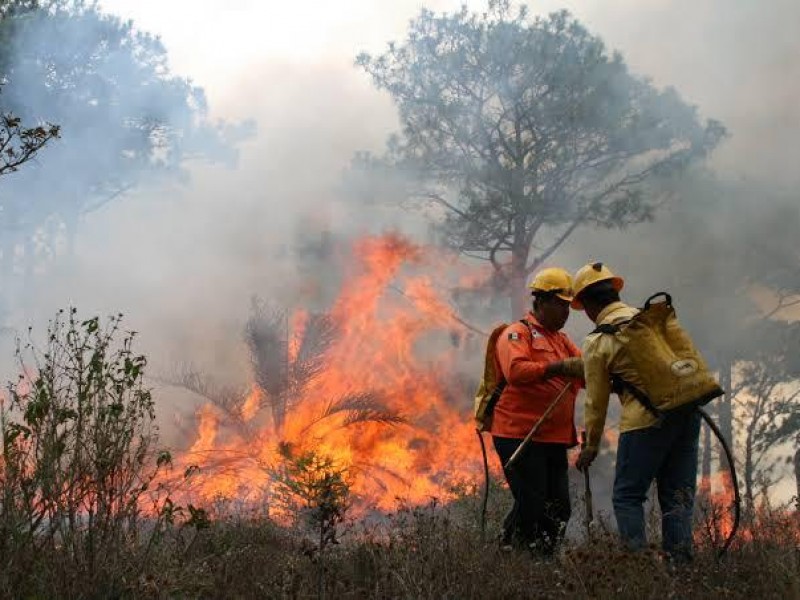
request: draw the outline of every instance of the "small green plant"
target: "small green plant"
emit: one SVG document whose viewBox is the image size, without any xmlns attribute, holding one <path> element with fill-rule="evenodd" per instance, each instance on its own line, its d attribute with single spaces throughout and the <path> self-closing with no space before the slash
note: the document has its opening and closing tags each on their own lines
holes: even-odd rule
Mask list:
<svg viewBox="0 0 800 600">
<path fill-rule="evenodd" d="M 344 522 L 350 501 L 350 485 L 347 469 L 340 466 L 330 457 L 313 450 L 309 450 L 296 453 L 290 444 L 280 444 L 279 451 L 283 461 L 273 473 L 274 484 L 273 493 L 275 502 L 282 512 L 292 517 L 296 525 L 304 525 L 318 534 L 318 551 L 323 551 L 329 545 L 338 543 L 338 527 Z"/>
<path fill-rule="evenodd" d="M 278 447 L 282 462 L 273 473 L 274 484 L 273 493 L 276 506 L 294 520 L 296 526 L 304 527 L 313 532 L 316 538 L 315 546 L 307 547 L 306 554 L 318 563 L 318 597 L 323 597 L 325 588 L 325 564 L 326 552 L 331 545 L 338 544 L 339 527 L 345 521 L 350 499 L 350 486 L 347 469 L 339 465 L 330 457 L 313 450 L 307 450 L 297 453 L 289 443 L 283 443 Z"/>
</svg>

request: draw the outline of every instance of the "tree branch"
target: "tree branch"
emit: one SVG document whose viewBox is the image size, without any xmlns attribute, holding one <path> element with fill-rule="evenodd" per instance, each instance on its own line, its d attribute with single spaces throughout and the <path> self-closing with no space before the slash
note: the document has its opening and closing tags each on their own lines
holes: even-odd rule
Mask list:
<svg viewBox="0 0 800 600">
<path fill-rule="evenodd" d="M 583 221 L 583 216 L 578 216 L 556 240 L 556 241 L 534 259 L 530 266 L 526 267 L 526 274 L 530 274 L 535 270 L 557 250 L 560 246 L 575 230 Z"/>
<path fill-rule="evenodd" d="M 460 324 L 469 330 L 488 338 L 489 334 L 469 323 L 457 315 L 455 311 L 451 308 L 448 316 L 453 320 Z M 400 288 L 393 284 L 389 284 L 388 287 L 413 303 L 410 297 Z"/>
</svg>

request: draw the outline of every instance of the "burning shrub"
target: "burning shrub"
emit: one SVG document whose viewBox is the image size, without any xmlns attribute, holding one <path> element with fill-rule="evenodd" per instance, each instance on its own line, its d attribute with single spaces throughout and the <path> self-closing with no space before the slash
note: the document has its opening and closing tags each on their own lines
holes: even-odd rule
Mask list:
<svg viewBox="0 0 800 600">
<path fill-rule="evenodd" d="M 313 450 L 295 453 L 291 445 L 283 442 L 279 447 L 283 462 L 273 475 L 275 483 L 273 503 L 280 507 L 289 515 L 293 517 L 296 525 L 305 526 L 311 529 L 317 538 L 316 547 L 305 548 L 305 553 L 317 562 L 317 579 L 318 597 L 324 597 L 326 573 L 326 551 L 330 545 L 340 543 L 337 538 L 339 525 L 343 523 L 349 506 L 350 488 L 347 469 L 336 464 L 333 459 Z"/>
<path fill-rule="evenodd" d="M 283 443 L 280 448 L 283 461 L 273 474 L 274 481 L 273 494 L 274 503 L 286 515 L 292 517 L 296 525 L 310 527 L 318 536 L 318 551 L 322 552 L 328 545 L 337 543 L 338 526 L 344 521 L 349 504 L 350 488 L 347 469 L 337 465 L 332 458 L 316 451 L 310 450 L 295 453 L 291 445 Z"/>
</svg>

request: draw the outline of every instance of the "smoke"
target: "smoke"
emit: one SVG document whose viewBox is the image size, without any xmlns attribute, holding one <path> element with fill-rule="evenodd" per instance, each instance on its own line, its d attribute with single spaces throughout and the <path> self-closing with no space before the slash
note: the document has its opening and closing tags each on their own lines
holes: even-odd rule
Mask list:
<svg viewBox="0 0 800 600">
<path fill-rule="evenodd" d="M 252 119 L 258 123 L 258 136 L 233 144 L 239 155 L 235 168 L 198 161 L 189 150 L 172 165 L 183 177 L 151 178 L 143 169 L 135 172 L 132 190 L 80 218 L 71 249 L 6 283 L 11 324 L 21 330 L 32 322 L 40 329 L 57 307 L 75 303 L 83 314 L 124 312 L 157 368 L 167 368 L 175 359 L 188 360 L 213 373 L 239 382 L 247 376 L 248 362 L 242 336 L 252 293 L 291 306 L 301 303 L 307 280 L 326 276 L 326 262 L 309 262 L 297 252 L 298 240 L 319 240 L 328 230 L 339 239 L 392 228 L 423 239 L 428 232 L 424 219 L 408 211 L 368 210 L 341 200 L 341 178 L 355 151 L 380 151 L 398 122 L 390 100 L 372 88 L 367 76 L 352 66 L 359 50 L 380 52 L 388 40 L 402 38 L 408 20 L 418 14 L 418 1 L 285 4 L 240 1 L 174 2 L 106 0 L 103 8 L 163 38 L 172 70 L 206 88 L 210 119 Z M 733 134 L 714 155 L 711 165 L 728 187 L 749 182 L 736 198 L 710 198 L 703 176 L 684 188 L 685 203 L 664 209 L 654 223 L 619 232 L 581 231 L 550 261 L 573 270 L 589 259 L 603 259 L 627 277 L 629 299 L 636 303 L 668 282 L 678 298 L 702 296 L 703 291 L 681 287 L 688 266 L 707 272 L 704 287 L 718 297 L 726 294 L 726 258 L 744 250 L 735 241 L 756 238 L 750 224 L 727 214 L 746 210 L 773 211 L 786 204 L 786 191 L 799 183 L 800 107 L 795 101 L 800 91 L 800 43 L 793 30 L 800 17 L 800 5 L 791 0 L 771 2 L 769 9 L 747 0 L 559 2 L 531 2 L 534 14 L 566 7 L 624 57 L 634 72 L 652 77 L 656 85 L 673 85 L 706 116 L 720 119 Z M 101 180 L 128 140 L 108 133 L 65 129 L 59 149 L 46 152 L 12 183 L 0 180 L 0 193 L 24 196 L 27 182 L 37 182 L 37 203 L 73 202 L 80 183 Z M 53 105 L 60 100 L 41 93 L 40 72 L 30 70 L 23 58 L 41 47 L 18 47 L 8 89 L 31 117 L 42 118 L 58 113 Z M 121 94 L 113 105 L 122 115 L 152 110 L 176 126 L 183 117 L 156 97 Z M 57 31 L 58 44 L 46 47 L 57 58 L 98 35 L 96 21 Z M 39 44 L 55 38 L 47 23 L 28 30 L 26 40 Z M 568 325 L 573 336 L 580 340 L 591 326 L 577 314 Z M 433 0 L 425 4 L 433 10 L 456 10 L 461 1 Z M 479 315 L 486 324 L 508 319 L 503 307 Z M 103 67 L 122 77 L 130 68 L 113 61 Z M 195 83 L 185 82 L 181 102 L 185 103 Z M 467 2 L 470 9 L 483 10 L 484 2 Z M 710 339 L 719 331 L 701 331 L 697 334 Z M 0 349 L 10 357 L 9 337 Z M 46 170 L 52 161 L 60 165 L 58 172 Z"/>
</svg>

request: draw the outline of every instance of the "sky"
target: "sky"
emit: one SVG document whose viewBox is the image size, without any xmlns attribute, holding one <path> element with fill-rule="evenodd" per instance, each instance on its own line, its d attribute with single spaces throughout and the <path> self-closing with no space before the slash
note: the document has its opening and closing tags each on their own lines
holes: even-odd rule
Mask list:
<svg viewBox="0 0 800 600">
<path fill-rule="evenodd" d="M 800 151 L 794 141 L 800 133 L 800 105 L 794 100 L 800 90 L 800 39 L 795 27 L 800 20 L 800 3 L 790 0 L 757 3 L 750 0 L 545 0 L 527 4 L 535 15 L 566 8 L 614 49 L 621 51 L 634 72 L 652 78 L 657 85 L 672 85 L 705 116 L 721 119 L 730 129 L 733 136 L 716 155 L 717 166 L 741 177 L 779 179 L 791 186 L 800 176 L 793 167 L 800 161 Z M 256 109 L 265 128 L 282 110 L 281 101 L 292 102 L 310 92 L 302 83 L 322 72 L 329 74 L 314 84 L 315 89 L 332 89 L 355 109 L 369 104 L 360 134 L 367 145 L 379 144 L 391 124 L 392 112 L 387 99 L 371 89 L 366 77 L 352 66 L 354 56 L 361 50 L 380 52 L 389 40 L 402 39 L 407 23 L 423 6 L 419 1 L 395 0 L 384 2 L 361 0 L 286 2 L 247 0 L 104 0 L 100 3 L 110 12 L 132 19 L 142 28 L 162 36 L 176 72 L 189 76 L 205 87 L 215 111 L 226 116 L 251 116 Z M 430 0 L 424 5 L 435 11 L 453 11 L 465 3 L 454 0 Z M 465 4 L 473 10 L 482 10 L 486 3 L 472 0 Z M 298 114 L 292 118 L 309 119 L 314 115 Z M 354 116 L 345 110 L 342 119 Z"/>
<path fill-rule="evenodd" d="M 287 266 L 275 250 L 305 226 L 298 215 L 307 214 L 347 234 L 404 225 L 397 216 L 373 222 L 330 201 L 355 151 L 381 152 L 388 135 L 399 126 L 389 95 L 375 89 L 368 76 L 353 65 L 359 51 L 381 52 L 390 40 L 402 40 L 409 22 L 422 8 L 421 0 L 357 0 L 289 2 L 242 0 L 101 0 L 101 7 L 161 37 L 169 53 L 172 70 L 205 88 L 212 116 L 227 120 L 255 119 L 258 135 L 241 146 L 239 166 L 234 170 L 199 165 L 188 185 L 165 190 L 142 190 L 90 216 L 82 226 L 75 271 L 62 270 L 60 283 L 51 276 L 42 295 L 62 303 L 65 297 L 91 310 L 108 305 L 146 316 L 150 322 L 181 324 L 178 349 L 207 338 L 222 338 L 246 309 L 249 294 L 279 295 Z M 771 0 L 768 11 L 749 0 L 538 0 L 527 4 L 534 15 L 567 8 L 611 49 L 620 51 L 633 73 L 651 78 L 657 86 L 672 86 L 705 117 L 721 119 L 731 134 L 713 154 L 711 164 L 728 179 L 764 181 L 791 190 L 800 183 L 800 102 L 800 36 L 795 35 L 795 24 L 800 22 L 800 4 L 794 0 Z M 226 344 L 216 344 L 206 361 L 215 364 L 247 365 Z M 569 269 L 579 267 L 587 250 L 575 240 L 553 259 L 567 261 Z M 126 272 L 127 281 L 98 287 L 96 280 L 117 281 L 120 261 L 128 262 L 134 247 L 144 268 Z M 435 11 L 454 11 L 462 5 L 458 0 L 427 0 L 425 6 Z M 646 239 L 647 227 L 631 229 L 630 244 Z M 467 4 L 472 10 L 484 10 L 484 2 L 471 0 Z M 164 281 L 170 282 L 174 291 L 163 296 Z M 209 323 L 218 323 L 218 333 L 208 332 Z M 416 226 L 413 215 L 399 215 Z"/>
</svg>

